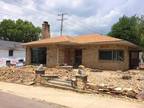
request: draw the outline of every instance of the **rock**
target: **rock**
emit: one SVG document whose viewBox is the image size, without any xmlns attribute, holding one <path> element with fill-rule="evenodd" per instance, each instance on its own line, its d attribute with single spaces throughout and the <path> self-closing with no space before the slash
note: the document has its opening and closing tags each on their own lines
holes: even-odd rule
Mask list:
<svg viewBox="0 0 144 108">
<path fill-rule="evenodd" d="M 99 89 L 98 90 L 98 91 L 103 92 L 108 92 L 110 91 L 106 88 L 102 88 L 104 89 L 101 88 Z"/>
<path fill-rule="evenodd" d="M 36 83 L 33 81 L 31 82 L 25 82 L 24 84 L 29 86 L 30 85 L 34 85 Z"/>
<path fill-rule="evenodd" d="M 144 91 L 142 91 L 136 95 L 136 98 L 142 100 L 144 100 Z"/>
<path fill-rule="evenodd" d="M 122 88 L 118 87 L 114 88 L 115 91 L 122 91 Z"/>
<path fill-rule="evenodd" d="M 137 78 L 137 80 L 142 81 L 144 80 L 144 77 L 141 77 Z"/>
<path fill-rule="evenodd" d="M 91 72 L 102 72 L 102 70 L 98 69 L 91 69 Z"/>
<path fill-rule="evenodd" d="M 131 98 L 136 98 L 137 93 L 136 92 L 132 90 L 133 91 L 130 91 L 125 95 Z"/>
<path fill-rule="evenodd" d="M 121 94 L 122 92 L 122 88 L 121 87 L 117 87 L 115 88 L 109 92 L 116 94 Z"/>
<path fill-rule="evenodd" d="M 97 85 L 97 87 L 98 91 L 107 92 L 109 92 L 109 89 L 107 85 L 102 83 L 103 84 Z"/>
<path fill-rule="evenodd" d="M 101 83 L 103 84 L 99 84 L 98 87 L 102 88 L 106 88 L 107 86 L 108 85 Z"/>
<path fill-rule="evenodd" d="M 122 94 L 127 96 L 128 97 L 132 98 L 136 98 L 137 93 L 131 88 L 125 88 L 124 87 L 123 92 Z"/>
<path fill-rule="evenodd" d="M 87 83 L 87 89 L 96 90 L 97 88 L 96 84 L 91 83 Z"/>
<path fill-rule="evenodd" d="M 124 75 L 123 74 L 122 79 L 127 80 L 131 79 L 132 77 L 129 75 Z"/>
</svg>

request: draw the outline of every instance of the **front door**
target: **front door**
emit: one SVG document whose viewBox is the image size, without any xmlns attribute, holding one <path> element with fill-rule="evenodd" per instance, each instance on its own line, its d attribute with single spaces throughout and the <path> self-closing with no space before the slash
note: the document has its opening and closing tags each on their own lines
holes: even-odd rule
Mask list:
<svg viewBox="0 0 144 108">
<path fill-rule="evenodd" d="M 131 69 L 137 68 L 139 65 L 139 51 L 130 51 L 129 54 L 130 55 L 129 58 L 130 56 L 129 60 L 129 64 Z"/>
<path fill-rule="evenodd" d="M 64 55 L 64 62 L 65 64 L 70 65 L 71 61 L 70 60 L 71 56 L 70 49 L 69 48 L 65 48 Z"/>
<path fill-rule="evenodd" d="M 82 49 L 76 49 L 75 52 L 75 66 L 77 67 L 82 64 Z"/>
</svg>

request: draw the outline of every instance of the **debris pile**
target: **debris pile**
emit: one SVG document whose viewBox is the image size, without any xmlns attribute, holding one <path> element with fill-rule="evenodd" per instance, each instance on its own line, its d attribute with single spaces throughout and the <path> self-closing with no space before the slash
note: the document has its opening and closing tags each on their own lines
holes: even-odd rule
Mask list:
<svg viewBox="0 0 144 108">
<path fill-rule="evenodd" d="M 141 94 L 140 92 L 144 90 L 144 71 L 142 70 L 131 70 L 123 72 L 124 71 L 107 71 L 96 69 L 85 68 L 84 66 L 80 66 L 82 67 L 79 69 L 71 69 L 71 67 L 49 68 L 44 67 L 45 72 L 45 76 L 43 76 L 43 78 L 47 76 L 54 78 L 58 78 L 62 80 L 71 80 L 75 81 L 75 79 L 74 79 L 77 74 L 85 74 L 87 77 L 88 75 L 87 79 L 86 90 L 89 90 L 98 93 L 104 93 L 112 95 L 117 95 L 131 97 L 131 98 L 144 99 L 144 95 L 143 91 Z M 18 67 L 19 68 L 14 67 L 10 67 L 0 68 L 0 81 L 4 81 L 8 82 L 25 84 L 30 85 L 35 84 L 35 80 L 36 76 L 35 75 L 35 71 L 37 68 L 37 66 L 29 65 L 28 66 Z"/>
<path fill-rule="evenodd" d="M 27 65 L 29 66 L 18 67 L 20 68 L 12 67 L 6 67 L 0 68 L 0 81 L 3 81 L 15 83 L 27 84 L 31 82 L 32 83 L 34 82 L 35 78 L 35 71 L 37 68 L 37 66 Z M 72 79 L 73 75 L 74 76 L 73 72 L 66 69 L 60 68 L 48 68 L 44 67 L 45 69 L 45 75 L 52 76 L 56 76 L 61 79 L 65 80 L 69 80 Z"/>
<path fill-rule="evenodd" d="M 9 68 L 1 68 L 0 71 L 0 81 L 4 81 L 9 82 L 18 83 L 27 84 L 29 82 L 33 82 L 35 77 L 34 73 L 29 71 L 30 70 L 27 70 L 23 69 L 25 70 L 21 69 L 17 68 L 17 69 L 13 67 Z M 26 71 L 28 72 L 25 72 Z"/>
<path fill-rule="evenodd" d="M 45 70 L 45 74 L 48 75 L 57 76 L 61 79 L 66 80 L 70 80 L 75 76 L 75 72 L 68 70 L 70 69 L 58 68 L 46 68 Z"/>
<path fill-rule="evenodd" d="M 87 89 L 92 90 L 93 90 L 98 93 L 103 93 L 107 94 L 116 95 L 126 96 L 132 98 L 138 98 L 136 97 L 138 93 L 138 91 L 136 91 L 131 88 L 126 88 L 116 87 L 113 85 L 106 85 L 104 84 L 96 85 L 89 83 L 87 85 Z"/>
<path fill-rule="evenodd" d="M 96 72 L 92 72 L 91 69 L 86 69 L 87 71 L 86 70 L 88 77 L 88 82 L 91 83 L 95 84 L 96 85 L 103 84 L 108 85 L 112 85 L 116 87 L 127 88 L 131 88 L 136 91 L 140 91 L 144 90 L 144 71 L 142 70 L 132 70 L 126 71 L 122 72 L 124 71 L 119 72 L 115 71 L 108 71 Z"/>
</svg>

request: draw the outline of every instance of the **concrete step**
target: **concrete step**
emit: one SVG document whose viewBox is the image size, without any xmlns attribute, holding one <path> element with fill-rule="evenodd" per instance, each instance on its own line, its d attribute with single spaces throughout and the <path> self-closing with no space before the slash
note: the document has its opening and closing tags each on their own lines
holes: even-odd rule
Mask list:
<svg viewBox="0 0 144 108">
<path fill-rule="evenodd" d="M 56 75 L 42 75 L 42 77 L 46 80 L 57 79 L 59 77 Z"/>
<path fill-rule="evenodd" d="M 62 85 L 49 82 L 45 83 L 47 84 L 43 84 L 44 86 L 57 88 L 59 89 L 70 90 L 75 91 L 75 89 L 73 87 L 69 86 Z"/>
<path fill-rule="evenodd" d="M 55 84 L 55 85 L 59 85 L 63 86 L 72 87 L 71 82 L 72 81 L 67 81 L 59 79 L 55 79 L 51 80 L 48 80 L 48 83 Z"/>
</svg>

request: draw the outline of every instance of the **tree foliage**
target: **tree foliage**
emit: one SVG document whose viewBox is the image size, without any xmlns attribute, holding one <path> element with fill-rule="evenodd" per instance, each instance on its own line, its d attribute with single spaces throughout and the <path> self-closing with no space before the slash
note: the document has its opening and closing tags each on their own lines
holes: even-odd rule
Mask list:
<svg viewBox="0 0 144 108">
<path fill-rule="evenodd" d="M 39 33 L 40 35 L 41 29 L 39 27 L 35 27 L 31 22 L 21 20 L 21 19 L 16 20 L 16 21 L 9 19 L 4 19 L 4 20 L 0 22 L 0 39 L 12 41 L 21 42 L 27 42 L 31 41 L 36 40 L 39 38 Z"/>
<path fill-rule="evenodd" d="M 143 46 L 144 46 L 144 17 L 142 16 L 140 17 L 136 16 L 126 17 L 128 16 L 124 16 L 120 18 L 118 22 L 113 25 L 111 31 L 107 34 L 114 37 L 123 39 L 131 42 L 138 45 Z"/>
</svg>

